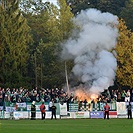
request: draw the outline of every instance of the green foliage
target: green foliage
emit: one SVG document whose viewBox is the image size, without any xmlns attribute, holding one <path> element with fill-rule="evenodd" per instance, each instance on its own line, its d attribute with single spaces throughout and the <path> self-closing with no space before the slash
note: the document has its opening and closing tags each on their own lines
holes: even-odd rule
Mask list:
<svg viewBox="0 0 133 133">
<path fill-rule="evenodd" d="M 95 8 L 103 12 L 109 12 L 113 14 L 118 16 L 120 18 L 124 19 L 124 20 L 126 23 L 127 27 L 133 31 L 133 18 L 132 20 L 133 16 L 133 0 L 66 0 L 68 5 L 70 5 L 72 13 L 76 15 L 82 10 L 84 10 L 90 8 Z"/>
<path fill-rule="evenodd" d="M 130 86 L 128 87 L 133 88 L 133 83 L 132 85 L 133 77 L 133 33 L 129 30 L 127 28 L 127 26 L 126 26 L 124 21 L 122 20 L 120 20 L 119 23 L 119 33 L 120 35 L 118 39 L 118 43 L 116 49 L 117 55 L 116 57 L 118 62 L 117 77 L 117 81 L 123 86 Z"/>
<path fill-rule="evenodd" d="M 70 7 L 73 14 L 76 15 L 82 10 L 84 10 L 92 7 L 92 4 L 91 6 L 89 0 L 66 0 L 67 3 Z M 95 4 L 94 0 L 93 1 Z"/>
<path fill-rule="evenodd" d="M 61 33 L 60 35 L 62 39 L 61 41 L 68 39 L 68 38 L 71 34 L 72 30 L 74 27 L 74 25 L 72 21 L 73 15 L 70 11 L 70 8 L 65 1 L 66 0 L 58 0 L 58 4 L 60 8 L 59 11 L 60 12 L 59 17 L 59 29 Z"/>
<path fill-rule="evenodd" d="M 120 17 L 124 19 L 129 30 L 130 28 L 133 32 L 133 0 L 128 0 L 126 3 L 126 5 L 121 12 Z"/>
<path fill-rule="evenodd" d="M 28 13 L 23 12 L 28 21 L 28 23 L 32 30 L 31 29 L 32 36 L 33 34 L 34 44 L 30 46 L 30 56 L 29 67 L 30 71 L 28 74 L 33 80 L 34 78 L 33 84 L 36 84 L 36 86 L 41 87 L 52 87 L 56 85 L 60 86 L 64 83 L 65 77 L 64 63 L 61 62 L 60 57 L 59 58 L 61 48 L 60 47 L 60 43 L 67 39 L 70 35 L 72 31 L 74 26 L 72 21 L 73 15 L 70 11 L 70 9 L 67 5 L 65 1 L 66 0 L 60 0 L 62 1 L 58 1 L 60 8 L 58 8 L 54 5 L 47 2 L 45 4 L 45 8 L 41 10 L 42 11 L 36 14 L 34 13 Z"/>
<path fill-rule="evenodd" d="M 97 4 L 97 9 L 101 10 L 103 12 L 109 12 L 115 15 L 118 15 L 119 17 L 119 15 L 122 10 L 122 9 L 125 5 L 125 0 L 116 0 L 118 1 L 114 0 L 100 0 Z"/>
<path fill-rule="evenodd" d="M 71 6 L 72 10 L 73 13 L 76 14 L 80 12 L 82 10 L 84 10 L 90 8 L 95 8 L 102 11 L 103 12 L 109 12 L 119 16 L 120 12 L 121 12 L 123 7 L 125 7 L 125 0 L 66 0 L 69 5 Z"/>
<path fill-rule="evenodd" d="M 0 28 L 1 26 L 0 35 L 0 45 L 1 49 L 0 54 L 1 55 L 0 60 L 1 60 L 0 64 L 1 68 L 0 67 L 1 77 L 1 83 L 4 84 L 8 84 L 8 81 L 12 86 L 12 84 L 16 84 L 20 82 L 21 81 L 21 77 L 25 76 L 26 72 L 26 67 L 28 56 L 29 56 L 28 51 L 28 43 L 32 40 L 30 35 L 29 32 L 30 29 L 26 21 L 21 14 L 18 9 L 18 2 L 14 0 L 11 0 L 12 3 L 8 2 L 7 3 L 5 7 L 4 8 L 1 4 L 0 7 Z"/>
</svg>

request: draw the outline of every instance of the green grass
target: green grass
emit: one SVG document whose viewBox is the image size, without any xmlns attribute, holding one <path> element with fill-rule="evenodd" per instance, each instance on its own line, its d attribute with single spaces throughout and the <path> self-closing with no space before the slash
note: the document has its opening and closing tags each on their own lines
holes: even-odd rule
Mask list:
<svg viewBox="0 0 133 133">
<path fill-rule="evenodd" d="M 133 133 L 133 120 L 123 119 L 112 119 L 108 120 L 100 119 L 71 119 L 65 120 L 67 119 L 64 119 L 60 120 L 0 120 L 0 133 Z"/>
</svg>

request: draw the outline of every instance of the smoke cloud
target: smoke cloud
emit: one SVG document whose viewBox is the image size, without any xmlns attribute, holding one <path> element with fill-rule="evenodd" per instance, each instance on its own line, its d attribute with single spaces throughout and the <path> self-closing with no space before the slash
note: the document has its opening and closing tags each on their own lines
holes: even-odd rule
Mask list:
<svg viewBox="0 0 133 133">
<path fill-rule="evenodd" d="M 118 32 L 117 26 L 118 22 L 117 20 L 118 18 L 112 14 L 108 13 L 102 13 L 98 10 L 94 9 L 88 9 L 90 10 L 81 11 L 81 13 L 73 20 L 78 27 L 80 27 L 80 29 L 75 29 L 71 38 L 64 44 L 62 44 L 63 49 L 62 54 L 62 58 L 67 59 L 74 59 L 74 66 L 72 70 L 72 72 L 84 85 L 85 90 L 91 94 L 98 94 L 106 89 L 114 83 L 116 67 L 117 67 L 117 63 L 116 59 L 110 51 L 114 48 L 117 42 Z"/>
</svg>

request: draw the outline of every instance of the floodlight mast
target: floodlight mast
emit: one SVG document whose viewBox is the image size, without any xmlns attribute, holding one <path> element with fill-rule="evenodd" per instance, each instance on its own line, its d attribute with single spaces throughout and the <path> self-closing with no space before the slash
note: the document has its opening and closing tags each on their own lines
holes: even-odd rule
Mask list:
<svg viewBox="0 0 133 133">
<path fill-rule="evenodd" d="M 68 79 L 67 69 L 66 60 L 65 62 L 65 72 L 66 80 L 67 90 L 68 96 L 70 92 Z"/>
</svg>

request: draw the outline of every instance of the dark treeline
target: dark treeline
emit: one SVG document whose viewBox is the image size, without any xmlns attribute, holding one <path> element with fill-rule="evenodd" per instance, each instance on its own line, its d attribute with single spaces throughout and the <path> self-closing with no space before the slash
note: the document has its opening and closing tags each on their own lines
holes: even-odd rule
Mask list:
<svg viewBox="0 0 133 133">
<path fill-rule="evenodd" d="M 133 31 L 133 12 L 132 14 L 133 10 L 133 1 L 131 0 L 66 0 L 69 5 L 70 5 L 72 13 L 76 15 L 77 14 L 82 10 L 84 10 L 90 8 L 95 8 L 102 11 L 103 12 L 109 12 L 113 14 L 119 16 L 117 17 L 122 18 L 126 21 L 126 25 L 129 26 L 127 27 Z"/>
</svg>

